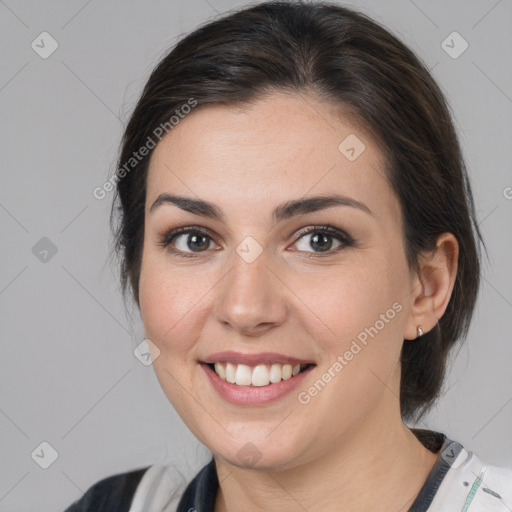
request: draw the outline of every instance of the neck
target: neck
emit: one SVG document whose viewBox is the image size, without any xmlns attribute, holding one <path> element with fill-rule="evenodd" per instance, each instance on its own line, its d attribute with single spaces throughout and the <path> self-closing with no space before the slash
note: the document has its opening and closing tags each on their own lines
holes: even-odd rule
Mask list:
<svg viewBox="0 0 512 512">
<path fill-rule="evenodd" d="M 401 420 L 393 425 L 381 421 L 370 432 L 359 425 L 357 434 L 347 434 L 335 445 L 340 448 L 331 450 L 319 457 L 313 458 L 307 462 L 282 471 L 271 471 L 237 468 L 221 458 L 215 458 L 220 483 L 215 506 L 215 512 L 235 512 L 242 510 L 249 512 L 295 512 L 301 509 L 311 512 L 359 512 L 366 509 L 376 512 L 395 510 L 407 510 L 415 499 L 437 459 L 437 455 L 427 450 Z"/>
</svg>

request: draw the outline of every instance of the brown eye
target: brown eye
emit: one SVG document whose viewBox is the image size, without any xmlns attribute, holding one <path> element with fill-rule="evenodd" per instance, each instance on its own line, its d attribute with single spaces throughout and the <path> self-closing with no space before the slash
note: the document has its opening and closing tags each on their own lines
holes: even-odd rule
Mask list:
<svg viewBox="0 0 512 512">
<path fill-rule="evenodd" d="M 347 246 L 352 246 L 354 242 L 352 238 L 347 234 L 335 228 L 328 226 L 321 226 L 309 228 L 298 233 L 300 235 L 294 245 L 296 246 L 298 251 L 318 253 L 328 253 L 333 252 Z"/>
<path fill-rule="evenodd" d="M 179 238 L 184 237 L 184 243 L 179 246 L 180 244 L 175 242 L 174 246 L 175 245 L 177 249 L 185 252 L 189 250 L 193 252 L 200 252 L 209 248 L 211 240 L 205 235 L 198 233 L 190 233 L 186 234 L 182 234 L 178 235 L 174 238 L 175 241 L 181 239 Z"/>
<path fill-rule="evenodd" d="M 212 239 L 208 234 L 196 228 L 195 229 L 187 228 L 179 228 L 174 230 L 173 230 L 162 237 L 158 244 L 164 247 L 168 247 L 172 252 L 189 254 L 196 253 L 201 253 L 206 251 L 211 247 Z"/>
</svg>

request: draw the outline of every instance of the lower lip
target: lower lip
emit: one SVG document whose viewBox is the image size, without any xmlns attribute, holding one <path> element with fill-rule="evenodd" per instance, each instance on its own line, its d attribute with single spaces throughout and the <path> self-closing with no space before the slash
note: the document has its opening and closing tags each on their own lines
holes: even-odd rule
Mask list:
<svg viewBox="0 0 512 512">
<path fill-rule="evenodd" d="M 277 401 L 297 388 L 313 367 L 313 365 L 295 376 L 277 383 L 273 383 L 266 386 L 240 386 L 228 382 L 220 378 L 207 364 L 201 363 L 201 365 L 212 385 L 222 398 L 231 403 L 237 405 L 265 405 Z"/>
</svg>

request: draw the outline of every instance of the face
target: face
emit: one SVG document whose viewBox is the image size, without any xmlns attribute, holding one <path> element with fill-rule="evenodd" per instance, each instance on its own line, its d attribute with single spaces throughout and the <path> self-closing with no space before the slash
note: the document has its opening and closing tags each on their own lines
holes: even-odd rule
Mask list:
<svg viewBox="0 0 512 512">
<path fill-rule="evenodd" d="M 139 301 L 146 337 L 151 341 L 154 369 L 165 394 L 195 436 L 217 456 L 237 466 L 288 468 L 326 456 L 362 436 L 370 436 L 386 422 L 399 420 L 399 358 L 411 300 L 411 276 L 405 259 L 400 206 L 385 177 L 383 156 L 374 140 L 328 105 L 313 98 L 273 94 L 244 109 L 213 105 L 191 113 L 160 142 L 152 155 L 148 172 L 144 239 Z"/>
</svg>

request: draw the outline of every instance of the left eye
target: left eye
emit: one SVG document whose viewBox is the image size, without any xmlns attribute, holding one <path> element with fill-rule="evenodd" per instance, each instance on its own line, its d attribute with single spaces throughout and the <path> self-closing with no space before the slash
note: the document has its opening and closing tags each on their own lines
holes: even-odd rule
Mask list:
<svg viewBox="0 0 512 512">
<path fill-rule="evenodd" d="M 345 246 L 350 246 L 352 242 L 349 236 L 333 228 L 327 227 L 323 227 L 319 228 L 314 228 L 302 233 L 294 245 L 297 246 L 297 250 L 304 252 L 311 252 L 320 253 L 330 252 Z M 336 247 L 336 241 L 338 245 Z"/>
</svg>

